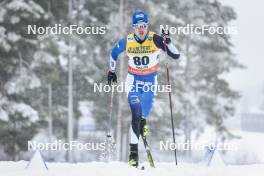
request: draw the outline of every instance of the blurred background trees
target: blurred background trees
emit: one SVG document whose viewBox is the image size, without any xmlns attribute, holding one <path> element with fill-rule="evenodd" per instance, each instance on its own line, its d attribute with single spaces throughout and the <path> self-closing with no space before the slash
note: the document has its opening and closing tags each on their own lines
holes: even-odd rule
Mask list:
<svg viewBox="0 0 264 176">
<path fill-rule="evenodd" d="M 50 0 L 13 0 L 1 2 L 0 11 L 0 116 L 0 148 L 4 159 L 11 160 L 23 159 L 27 156 L 19 153 L 26 151 L 27 141 L 43 133 L 48 140 L 61 139 L 67 141 L 68 95 L 68 82 L 69 56 L 72 60 L 73 82 L 72 86 L 73 102 L 73 139 L 82 141 L 93 140 L 98 141 L 103 140 L 108 121 L 109 107 L 109 93 L 93 92 L 93 83 L 106 83 L 106 74 L 108 70 L 108 62 L 111 49 L 117 41 L 133 31 L 131 27 L 131 14 L 137 10 L 143 10 L 149 15 L 150 29 L 158 33 L 161 25 L 168 25 L 174 27 L 192 24 L 196 26 L 209 25 L 227 27 L 230 21 L 236 20 L 236 15 L 232 8 L 222 5 L 218 0 L 200 0 L 190 1 L 170 0 L 166 1 L 146 0 L 135 1 L 129 0 L 111 0 L 107 1 L 99 0 L 78 0 L 74 1 Z M 234 103 L 240 96 L 238 92 L 230 88 L 228 82 L 221 76 L 234 68 L 244 68 L 241 64 L 235 59 L 229 35 L 210 34 L 200 35 L 180 35 L 171 35 L 172 40 L 181 52 L 181 61 L 175 61 L 162 54 L 160 58 L 162 66 L 159 77 L 160 84 L 166 84 L 165 65 L 169 61 L 173 91 L 173 108 L 176 125 L 177 140 L 190 141 L 193 135 L 198 136 L 207 125 L 215 127 L 220 139 L 225 139 L 233 136 L 225 127 L 223 121 L 235 113 Z M 124 93 L 116 93 L 115 97 L 113 126 L 118 149 L 117 160 L 126 160 L 131 117 L 126 98 Z M 150 139 L 153 146 L 157 146 L 160 140 L 170 140 L 171 136 L 168 95 L 164 93 L 159 93 L 156 99 L 152 113 L 148 120 L 150 125 Z M 26 35 L 28 24 L 40 26 L 51 26 L 58 24 L 65 26 L 72 24 L 80 26 L 106 26 L 106 35 Z M 127 70 L 126 56 L 120 56 L 118 63 L 119 82 L 124 82 Z M 88 157 L 81 156 L 75 153 L 73 161 L 97 160 L 98 156 Z M 54 156 L 46 157 L 51 160 L 66 160 L 68 155 L 64 152 L 59 159 Z M 81 134 L 86 131 L 86 135 Z"/>
</svg>

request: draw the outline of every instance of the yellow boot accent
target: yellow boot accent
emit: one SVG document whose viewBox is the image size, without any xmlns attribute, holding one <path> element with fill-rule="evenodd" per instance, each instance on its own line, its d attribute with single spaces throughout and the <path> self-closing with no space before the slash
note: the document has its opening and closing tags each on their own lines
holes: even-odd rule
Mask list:
<svg viewBox="0 0 264 176">
<path fill-rule="evenodd" d="M 148 133 L 148 126 L 146 125 L 144 125 L 143 130 L 143 137 L 146 137 Z"/>
<path fill-rule="evenodd" d="M 133 159 L 129 161 L 129 165 L 135 167 L 137 166 L 137 162 Z"/>
</svg>

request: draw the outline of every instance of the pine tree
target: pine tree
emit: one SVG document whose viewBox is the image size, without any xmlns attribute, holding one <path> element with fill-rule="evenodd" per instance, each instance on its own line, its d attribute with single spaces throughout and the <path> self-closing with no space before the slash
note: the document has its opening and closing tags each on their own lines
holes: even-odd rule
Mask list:
<svg viewBox="0 0 264 176">
<path fill-rule="evenodd" d="M 45 22 L 44 17 L 44 10 L 38 4 L 33 1 L 27 0 L 22 1 L 16 0 L 6 1 L 1 3 L 0 12 L 1 12 L 0 27 L 1 44 L 0 47 L 0 56 L 1 60 L 0 65 L 0 93 L 1 101 L 0 105 L 1 123 L 0 129 L 1 131 L 1 143 L 3 143 L 4 150 L 13 160 L 17 159 L 17 156 L 21 150 L 27 150 L 27 141 L 32 138 L 37 126 L 39 117 L 38 114 L 28 96 L 27 91 L 39 87 L 41 84 L 39 79 L 31 68 L 31 65 L 33 60 L 33 56 L 37 47 L 37 36 L 27 34 L 27 25 L 34 23 Z"/>
</svg>

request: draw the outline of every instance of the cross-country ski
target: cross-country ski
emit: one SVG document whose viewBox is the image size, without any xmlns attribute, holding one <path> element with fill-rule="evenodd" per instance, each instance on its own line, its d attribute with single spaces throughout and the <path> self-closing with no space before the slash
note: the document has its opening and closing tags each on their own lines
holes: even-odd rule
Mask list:
<svg viewBox="0 0 264 176">
<path fill-rule="evenodd" d="M 250 1 L 220 0 L 106 0 L 1 0 L 0 5 L 0 175 L 11 176 L 125 176 L 234 176 L 263 175 L 264 161 L 264 86 L 263 51 L 264 26 L 263 22 L 264 13 L 263 9 L 264 2 L 254 0 Z"/>
</svg>

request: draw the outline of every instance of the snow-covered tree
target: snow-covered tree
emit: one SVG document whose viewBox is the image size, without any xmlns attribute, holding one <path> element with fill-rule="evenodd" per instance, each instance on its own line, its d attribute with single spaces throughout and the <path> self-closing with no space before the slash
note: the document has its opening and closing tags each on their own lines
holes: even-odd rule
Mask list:
<svg viewBox="0 0 264 176">
<path fill-rule="evenodd" d="M 44 22 L 44 12 L 43 8 L 32 0 L 13 0 L 9 1 L 5 1 L 1 2 L 0 11 L 0 36 L 1 40 L 0 45 L 0 93 L 1 101 L 0 105 L 1 133 L 1 144 L 3 144 L 4 150 L 13 160 L 16 159 L 17 154 L 22 150 L 26 150 L 27 140 L 31 139 L 36 129 L 37 120 L 39 119 L 38 113 L 29 99 L 27 92 L 28 90 L 36 88 L 40 86 L 41 82 L 32 69 L 31 66 L 33 60 L 33 56 L 37 48 L 37 36 L 27 34 L 27 25 L 34 23 Z"/>
<path fill-rule="evenodd" d="M 150 0 L 135 1 L 129 0 L 120 1 L 114 0 L 95 0 L 87 1 L 83 0 L 73 1 L 72 13 L 69 17 L 69 1 L 21 0 L 1 1 L 0 13 L 0 102 L 1 134 L 7 134 L 9 130 L 13 131 L 1 141 L 11 141 L 5 145 L 7 153 L 12 154 L 24 149 L 21 141 L 13 142 L 17 137 L 18 132 L 26 132 L 21 139 L 30 139 L 35 131 L 36 119 L 48 120 L 49 111 L 52 111 L 53 132 L 56 137 L 66 139 L 67 133 L 68 99 L 67 95 L 68 87 L 68 59 L 72 56 L 73 64 L 73 99 L 74 137 L 78 138 L 78 127 L 77 123 L 79 118 L 84 118 L 82 112 L 91 112 L 86 114 L 91 115 L 97 131 L 105 130 L 108 125 L 109 105 L 110 93 L 93 93 L 93 83 L 106 83 L 109 57 L 112 48 L 117 40 L 122 38 L 127 34 L 134 31 L 131 27 L 131 16 L 134 11 L 139 10 L 146 11 L 149 16 L 150 30 L 159 33 L 160 25 L 168 25 L 174 27 L 192 24 L 196 26 L 207 25 L 227 27 L 230 21 L 236 19 L 236 15 L 232 8 L 224 6 L 216 0 L 170 0 L 166 1 Z M 222 75 L 234 68 L 242 67 L 235 59 L 232 49 L 231 36 L 205 33 L 205 35 L 171 35 L 171 38 L 181 53 L 180 61 L 171 60 L 163 53 L 160 58 L 161 64 L 161 72 L 159 76 L 159 84 L 166 84 L 165 63 L 169 62 L 170 73 L 173 90 L 173 109 L 177 135 L 184 136 L 185 140 L 190 139 L 193 132 L 198 130 L 198 135 L 207 124 L 215 126 L 220 134 L 225 137 L 230 136 L 223 124 L 223 120 L 233 115 L 235 111 L 233 102 L 239 97 L 239 93 L 231 89 Z M 167 93 L 159 93 L 154 104 L 153 112 L 149 120 L 152 141 L 170 136 L 171 130 L 169 104 Z M 92 26 L 106 26 L 106 35 L 28 35 L 26 29 L 27 24 L 35 24 L 41 26 L 51 26 L 55 24 L 67 25 L 76 24 L 83 27 Z M 123 139 L 127 137 L 131 116 L 125 94 L 115 94 L 114 102 L 113 125 L 119 144 L 123 144 Z M 124 81 L 126 72 L 126 58 L 119 58 L 117 72 L 119 81 Z M 48 86 L 52 84 L 52 109 L 48 108 Z M 120 147 L 121 159 L 125 159 L 126 148 Z M 9 125 L 12 129 L 6 129 Z"/>
</svg>

